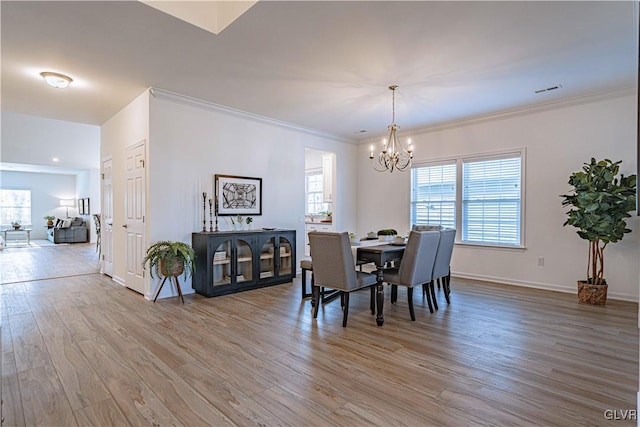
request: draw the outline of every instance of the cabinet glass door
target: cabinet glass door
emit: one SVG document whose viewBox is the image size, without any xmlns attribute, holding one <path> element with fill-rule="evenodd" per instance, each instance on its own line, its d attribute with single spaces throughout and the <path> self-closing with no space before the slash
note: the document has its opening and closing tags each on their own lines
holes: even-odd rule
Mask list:
<svg viewBox="0 0 640 427">
<path fill-rule="evenodd" d="M 275 246 L 274 238 L 270 238 L 267 242 L 264 243 L 261 249 L 260 260 L 260 279 L 263 279 L 275 276 L 274 250 Z"/>
<path fill-rule="evenodd" d="M 250 244 L 243 240 L 238 239 L 236 243 L 237 251 L 237 262 L 236 283 L 253 280 L 253 255 L 252 250 Z"/>
<path fill-rule="evenodd" d="M 286 275 L 292 273 L 292 246 L 288 239 L 280 236 L 279 247 L 279 252 L 280 262 L 279 275 Z"/>
<path fill-rule="evenodd" d="M 216 286 L 231 284 L 231 240 L 225 241 L 216 248 L 213 258 L 213 285 Z"/>
</svg>

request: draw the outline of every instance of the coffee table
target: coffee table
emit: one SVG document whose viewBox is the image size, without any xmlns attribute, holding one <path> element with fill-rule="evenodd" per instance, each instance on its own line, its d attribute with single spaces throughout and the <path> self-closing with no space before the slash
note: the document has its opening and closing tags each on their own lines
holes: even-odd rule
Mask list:
<svg viewBox="0 0 640 427">
<path fill-rule="evenodd" d="M 33 230 L 28 228 L 22 228 L 18 229 L 12 228 L 14 229 L 8 229 L 2 230 L 4 237 L 5 244 L 6 243 L 8 243 L 7 234 L 14 234 L 18 233 L 22 234 L 26 234 L 26 240 L 28 245 L 30 245 L 30 232 Z M 25 240 L 23 239 L 11 239 L 14 240 Z"/>
</svg>

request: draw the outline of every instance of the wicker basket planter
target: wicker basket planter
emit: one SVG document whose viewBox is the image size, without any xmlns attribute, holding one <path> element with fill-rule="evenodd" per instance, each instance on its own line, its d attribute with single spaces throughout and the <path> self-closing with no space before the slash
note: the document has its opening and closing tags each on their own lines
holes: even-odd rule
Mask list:
<svg viewBox="0 0 640 427">
<path fill-rule="evenodd" d="M 593 285 L 585 281 L 577 281 L 578 291 L 578 298 L 580 303 L 583 303 L 595 305 L 603 305 L 606 303 L 608 284 L 598 285 Z"/>
<path fill-rule="evenodd" d="M 160 261 L 160 270 L 161 274 L 165 277 L 176 277 L 181 275 L 184 271 L 184 261 L 178 258 L 171 260 L 170 265 L 166 265 L 170 263 L 164 259 Z"/>
</svg>

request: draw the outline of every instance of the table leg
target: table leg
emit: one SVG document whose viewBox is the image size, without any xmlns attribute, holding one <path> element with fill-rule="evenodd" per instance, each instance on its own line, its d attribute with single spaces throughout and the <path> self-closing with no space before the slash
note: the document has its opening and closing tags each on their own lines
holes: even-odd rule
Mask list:
<svg viewBox="0 0 640 427">
<path fill-rule="evenodd" d="M 378 326 L 382 326 L 384 322 L 383 311 L 384 292 L 383 279 L 383 267 L 378 267 L 377 269 L 376 300 L 377 311 L 376 318 L 376 322 Z"/>
</svg>

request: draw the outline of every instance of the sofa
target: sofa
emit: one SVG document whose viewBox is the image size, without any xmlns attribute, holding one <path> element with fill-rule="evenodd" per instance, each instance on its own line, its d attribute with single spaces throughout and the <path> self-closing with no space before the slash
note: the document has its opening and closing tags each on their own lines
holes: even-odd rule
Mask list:
<svg viewBox="0 0 640 427">
<path fill-rule="evenodd" d="M 84 243 L 88 242 L 89 230 L 86 221 L 80 217 L 73 217 L 75 218 L 62 219 L 58 219 L 53 227 L 47 230 L 47 236 L 48 240 L 54 243 Z"/>
</svg>

